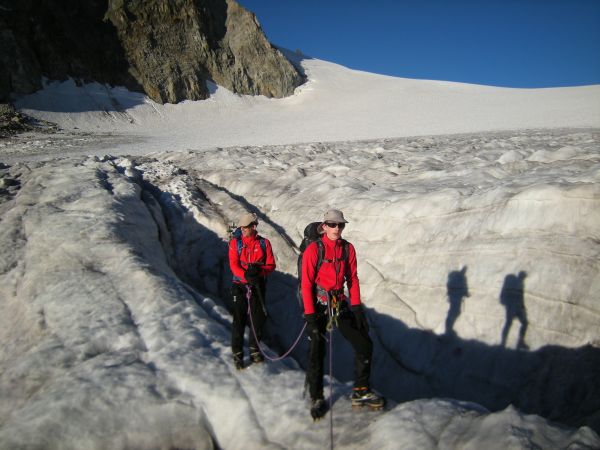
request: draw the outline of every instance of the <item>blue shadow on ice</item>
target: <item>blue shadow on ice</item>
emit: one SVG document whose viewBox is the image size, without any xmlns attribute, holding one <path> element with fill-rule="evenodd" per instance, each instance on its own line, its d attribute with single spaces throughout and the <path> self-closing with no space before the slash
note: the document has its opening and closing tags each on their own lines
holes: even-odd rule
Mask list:
<svg viewBox="0 0 600 450">
<path fill-rule="evenodd" d="M 433 332 L 410 328 L 397 319 L 370 309 L 369 316 L 373 325 L 377 351 L 375 369 L 373 375 L 374 384 L 390 397 L 399 402 L 421 398 L 446 397 L 475 402 L 493 411 L 501 410 L 512 404 L 524 413 L 537 415 L 572 426 L 588 425 L 598 433 L 600 429 L 600 350 L 590 345 L 578 348 L 568 348 L 557 346 L 546 346 L 534 351 L 508 349 L 501 345 L 492 345 L 474 340 L 462 339 L 456 336 L 437 335 Z"/>
<path fill-rule="evenodd" d="M 524 346 L 514 349 L 461 338 L 451 331 L 440 336 L 430 331 L 411 328 L 398 319 L 367 308 L 374 347 L 372 387 L 397 403 L 423 398 L 451 398 L 479 403 L 491 411 L 499 411 L 511 404 L 524 413 L 534 414 L 574 427 L 586 425 L 600 433 L 600 350 L 590 345 L 578 348 L 548 346 L 529 352 Z M 165 223 L 159 225 L 161 243 L 177 275 L 195 289 L 214 298 L 221 298 L 225 308 L 230 309 L 229 288 L 231 281 L 227 258 L 227 243 L 218 235 L 197 222 L 176 196 L 145 184 L 146 200 L 151 210 L 154 197 L 162 210 Z M 268 280 L 266 303 L 269 315 L 266 325 L 264 341 L 272 351 L 280 354 L 288 350 L 303 326 L 302 310 L 297 297 L 297 278 L 277 271 Z M 520 294 L 525 273 L 507 276 L 499 297 L 507 306 L 507 325 L 516 319 L 521 321 L 523 331 L 524 300 Z M 353 352 L 349 345 L 336 330 L 333 335 L 333 375 L 340 382 L 353 381 Z M 445 331 L 450 331 L 460 309 L 459 304 L 468 294 L 465 266 L 459 273 L 449 275 L 450 318 Z M 307 340 L 304 336 L 290 356 L 302 367 L 306 367 Z M 243 198 L 227 193 L 249 210 L 259 212 Z M 269 222 L 279 234 L 292 241 L 277 224 Z M 304 386 L 298 386 L 299 399 Z M 261 219 L 267 223 L 269 218 L 262 215 Z M 329 372 L 327 356 L 325 374 Z M 336 398 L 342 395 L 337 389 Z"/>
<path fill-rule="evenodd" d="M 27 96 L 17 98 L 14 103 L 18 109 L 28 109 L 42 111 L 69 113 L 101 112 L 107 115 L 126 114 L 127 110 L 146 103 L 145 93 L 129 91 L 124 87 L 114 87 L 96 82 L 88 83 L 81 83 L 71 79 L 64 81 L 46 81 L 43 89 Z"/>
<path fill-rule="evenodd" d="M 512 274 L 506 275 L 500 294 L 500 302 L 504 307 L 506 311 L 506 318 L 501 337 L 501 346 L 506 347 L 507 338 L 513 322 L 516 318 L 520 322 L 520 326 L 517 347 L 518 349 L 527 350 L 528 346 L 525 342 L 525 337 L 528 326 L 528 321 L 524 298 L 525 287 L 524 286 L 524 281 L 527 275 L 526 271 L 521 271 L 517 274 Z"/>
<path fill-rule="evenodd" d="M 44 80 L 43 89 L 32 94 L 19 97 L 15 99 L 15 106 L 19 109 L 28 109 L 42 111 L 70 113 L 100 112 L 110 116 L 117 116 L 122 115 L 125 120 L 132 120 L 127 114 L 127 110 L 147 103 L 147 97 L 141 86 L 130 86 L 138 89 L 135 91 L 129 90 L 125 87 L 94 82 L 84 83 L 73 78 L 65 80 Z M 300 74 L 304 83 L 308 79 L 302 64 L 303 60 L 312 59 L 298 51 L 294 52 L 281 48 L 279 49 L 294 66 Z M 207 79 L 206 88 L 210 96 L 215 94 L 219 86 Z"/>
<path fill-rule="evenodd" d="M 469 293 L 466 275 L 467 267 L 466 265 L 459 271 L 453 271 L 449 273 L 447 281 L 447 294 L 449 305 L 445 326 L 445 334 L 449 336 L 455 336 L 454 325 L 460 314 L 463 302 L 463 298 L 469 297 Z"/>
</svg>

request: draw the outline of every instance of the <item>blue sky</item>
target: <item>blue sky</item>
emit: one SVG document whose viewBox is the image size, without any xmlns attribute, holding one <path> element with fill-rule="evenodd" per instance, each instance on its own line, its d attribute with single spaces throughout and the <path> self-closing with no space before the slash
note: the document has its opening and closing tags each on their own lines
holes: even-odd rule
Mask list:
<svg viewBox="0 0 600 450">
<path fill-rule="evenodd" d="M 304 54 L 359 70 L 401 77 L 442 80 L 510 87 L 551 87 L 600 84 L 600 0 L 345 0 L 237 0 L 240 4 L 255 13 L 269 40 L 274 44 L 293 50 L 300 49 Z"/>
</svg>

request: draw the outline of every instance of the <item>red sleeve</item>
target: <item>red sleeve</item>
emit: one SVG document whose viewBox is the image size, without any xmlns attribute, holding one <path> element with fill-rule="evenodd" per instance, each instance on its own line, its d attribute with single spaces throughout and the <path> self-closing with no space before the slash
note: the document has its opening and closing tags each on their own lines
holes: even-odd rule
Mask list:
<svg viewBox="0 0 600 450">
<path fill-rule="evenodd" d="M 233 275 L 240 278 L 242 282 L 246 282 L 244 275 L 244 270 L 240 264 L 239 257 L 237 250 L 237 240 L 232 238 L 229 242 L 229 253 L 228 251 L 230 269 Z"/>
<path fill-rule="evenodd" d="M 302 296 L 305 314 L 311 314 L 315 312 L 314 288 L 316 275 L 316 268 L 318 256 L 318 249 L 317 244 L 313 242 L 305 249 L 302 258 L 302 264 L 301 287 Z"/>
<path fill-rule="evenodd" d="M 270 242 L 268 239 L 264 239 L 265 243 L 266 256 L 264 265 L 262 266 L 262 270 L 261 275 L 266 276 L 273 272 L 276 268 L 276 264 L 274 256 Z"/>
<path fill-rule="evenodd" d="M 353 306 L 359 305 L 361 304 L 359 280 L 357 274 L 357 264 L 356 253 L 353 245 L 348 242 L 348 263 L 346 275 L 346 280 L 350 297 L 350 304 Z"/>
</svg>

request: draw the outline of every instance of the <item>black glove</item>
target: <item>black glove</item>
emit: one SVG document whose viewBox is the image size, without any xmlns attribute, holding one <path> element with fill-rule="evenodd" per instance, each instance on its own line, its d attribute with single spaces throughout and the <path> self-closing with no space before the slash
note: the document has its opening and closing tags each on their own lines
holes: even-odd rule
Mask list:
<svg viewBox="0 0 600 450">
<path fill-rule="evenodd" d="M 368 322 L 361 305 L 356 305 L 351 307 L 351 309 L 354 315 L 357 328 L 360 331 L 364 330 L 365 332 L 369 332 L 369 326 Z"/>
<path fill-rule="evenodd" d="M 311 340 L 315 339 L 315 340 L 319 338 L 319 333 L 316 314 L 312 313 L 313 314 L 306 314 L 304 315 L 306 322 L 306 327 L 308 335 L 308 336 Z"/>
<path fill-rule="evenodd" d="M 247 282 L 251 284 L 257 284 L 260 279 L 261 274 L 261 270 L 260 266 L 251 264 L 245 271 L 244 273 L 244 277 Z"/>
</svg>

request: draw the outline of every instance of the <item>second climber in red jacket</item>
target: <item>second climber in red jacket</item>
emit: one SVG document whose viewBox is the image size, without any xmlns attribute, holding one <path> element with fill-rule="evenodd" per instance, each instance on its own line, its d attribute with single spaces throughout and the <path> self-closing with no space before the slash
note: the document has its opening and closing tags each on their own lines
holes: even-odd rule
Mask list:
<svg viewBox="0 0 600 450">
<path fill-rule="evenodd" d="M 301 288 L 304 311 L 310 343 L 308 356 L 307 381 L 311 399 L 311 414 L 315 420 L 325 414 L 327 407 L 323 398 L 323 374 L 325 350 L 325 335 L 328 323 L 337 327 L 353 347 L 355 354 L 355 381 L 351 399 L 353 407 L 360 406 L 368 406 L 375 410 L 384 407 L 385 400 L 371 391 L 369 383 L 373 345 L 368 333 L 369 326 L 361 305 L 359 280 L 357 274 L 357 262 L 355 249 L 353 245 L 341 237 L 346 221 L 341 211 L 333 209 L 325 213 L 323 222 L 320 227 L 322 234 L 321 239 L 308 245 L 304 251 L 302 260 Z M 345 283 L 349 293 L 349 303 L 344 291 Z"/>
<path fill-rule="evenodd" d="M 249 325 L 249 351 L 251 359 L 255 364 L 264 361 L 259 345 L 262 335 L 263 327 L 267 317 L 266 304 L 266 277 L 275 270 L 276 264 L 271 245 L 268 239 L 264 238 L 257 233 L 258 218 L 254 213 L 244 213 L 237 222 L 238 227 L 229 243 L 228 255 L 230 268 L 233 276 L 233 281 L 231 290 L 233 303 L 232 346 L 234 365 L 238 370 L 244 368 L 243 348 L 245 328 Z M 247 312 L 250 304 L 250 316 Z"/>
</svg>

